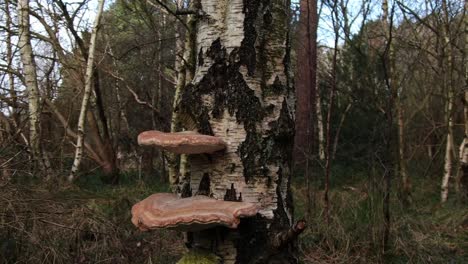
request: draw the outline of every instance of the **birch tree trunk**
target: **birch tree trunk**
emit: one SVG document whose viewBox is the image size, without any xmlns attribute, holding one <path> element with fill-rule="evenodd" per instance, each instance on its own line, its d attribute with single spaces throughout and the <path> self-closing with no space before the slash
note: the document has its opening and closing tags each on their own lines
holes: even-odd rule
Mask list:
<svg viewBox="0 0 468 264">
<path fill-rule="evenodd" d="M 12 72 L 8 72 L 7 75 L 8 75 L 9 91 L 11 99 L 11 106 L 12 110 L 11 114 L 13 119 L 13 123 L 16 129 L 18 129 L 18 125 L 19 119 L 18 115 L 17 94 L 15 88 L 15 83 L 14 76 Z M 8 33 L 6 37 L 7 59 L 7 63 L 10 67 L 13 63 L 13 53 L 12 38 L 12 34 Z M 6 0 L 5 3 L 6 27 L 8 31 L 12 30 L 12 20 L 10 12 L 10 1 Z"/>
<path fill-rule="evenodd" d="M 21 59 L 23 67 L 25 83 L 28 95 L 29 127 L 29 146 L 31 150 L 35 170 L 39 168 L 44 172 L 47 170 L 43 161 L 41 147 L 40 124 L 40 97 L 37 79 L 36 65 L 31 44 L 30 22 L 29 15 L 29 1 L 25 0 L 18 1 L 19 27 L 19 40 L 18 44 L 20 49 Z"/>
<path fill-rule="evenodd" d="M 85 132 L 85 122 L 88 109 L 89 98 L 90 98 L 93 82 L 94 53 L 95 54 L 96 43 L 97 33 L 102 13 L 105 0 L 100 0 L 99 2 L 98 11 L 94 23 L 90 41 L 87 64 L 85 80 L 85 86 L 84 93 L 82 101 L 78 123 L 78 133 L 77 142 L 75 148 L 75 156 L 69 177 L 68 178 L 69 181 L 73 181 L 75 178 L 79 168 L 82 158 L 83 152 L 83 148 Z"/>
<path fill-rule="evenodd" d="M 442 6 L 444 17 L 443 33 L 442 35 L 444 43 L 443 56 L 443 61 L 447 63 L 442 63 L 443 71 L 443 89 L 447 92 L 446 113 L 447 130 L 444 172 L 441 187 L 441 202 L 446 202 L 448 198 L 449 188 L 449 182 L 453 172 L 453 154 L 454 148 L 453 129 L 454 123 L 453 118 L 454 96 L 452 81 L 452 51 L 450 39 L 450 29 L 448 9 L 446 0 L 442 0 Z"/>
<path fill-rule="evenodd" d="M 261 212 L 255 217 L 242 220 L 238 230 L 221 229 L 216 238 L 210 239 L 200 233 L 194 233 L 192 245 L 211 248 L 222 257 L 224 264 L 243 263 L 296 263 L 287 240 L 282 240 L 280 234 L 290 228 L 292 223 L 292 206 L 290 190 L 290 177 L 294 130 L 293 110 L 294 95 L 289 76 L 288 28 L 289 10 L 289 2 L 280 0 L 263 1 L 251 0 L 202 0 L 196 6 L 204 15 L 198 20 L 196 28 L 197 34 L 196 41 L 197 67 L 193 81 L 185 87 L 179 107 L 186 127 L 193 123 L 198 132 L 219 137 L 227 143 L 226 151 L 209 155 L 190 155 L 191 174 L 186 183 L 190 186 L 183 195 L 187 196 L 202 191 L 207 192 L 215 199 L 226 199 L 225 194 L 232 188 L 243 201 L 255 203 L 259 206 Z M 206 186 L 206 178 L 209 178 L 208 190 L 199 190 L 199 186 Z"/>
<path fill-rule="evenodd" d="M 183 38 L 185 29 L 181 22 L 177 22 L 175 30 L 176 47 L 175 48 L 175 61 L 176 79 L 175 92 L 173 102 L 173 110 L 171 118 L 171 132 L 177 132 L 181 130 L 180 118 L 179 117 L 179 112 L 177 108 L 180 102 L 182 92 L 187 82 L 187 67 L 186 63 L 188 63 L 192 47 L 190 37 L 192 32 L 186 32 L 186 42 Z M 170 184 L 174 185 L 178 183 L 180 174 L 179 167 L 180 169 L 180 157 L 173 153 L 168 153 L 168 171 Z M 177 0 L 177 9 L 183 8 L 183 0 Z M 188 30 L 194 30 L 193 28 Z"/>
</svg>

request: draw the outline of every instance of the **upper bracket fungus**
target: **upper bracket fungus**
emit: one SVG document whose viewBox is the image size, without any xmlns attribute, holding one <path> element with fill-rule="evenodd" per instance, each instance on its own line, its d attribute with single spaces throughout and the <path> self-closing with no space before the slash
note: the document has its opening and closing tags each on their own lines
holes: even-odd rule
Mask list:
<svg viewBox="0 0 468 264">
<path fill-rule="evenodd" d="M 212 153 L 226 148 L 226 143 L 218 137 L 200 134 L 193 131 L 189 131 L 170 133 L 160 132 L 162 131 L 151 130 L 153 131 L 146 131 L 139 134 L 138 139 L 138 144 L 141 145 L 154 146 L 178 154 L 193 154 Z"/>
<path fill-rule="evenodd" d="M 185 198 L 179 198 L 176 194 L 166 193 L 158 193 L 152 195 L 136 204 L 132 207 L 132 223 L 142 230 L 147 230 L 159 228 L 165 228 L 177 230 L 194 232 L 218 226 L 225 226 L 229 228 L 236 228 L 240 222 L 240 218 L 256 216 L 258 208 L 255 204 L 244 202 L 233 202 L 217 200 L 206 196 L 197 196 Z"/>
</svg>

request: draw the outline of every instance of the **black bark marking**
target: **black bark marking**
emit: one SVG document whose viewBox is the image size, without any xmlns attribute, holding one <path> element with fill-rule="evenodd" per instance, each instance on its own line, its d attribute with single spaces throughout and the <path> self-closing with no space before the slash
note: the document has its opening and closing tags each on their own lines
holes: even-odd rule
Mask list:
<svg viewBox="0 0 468 264">
<path fill-rule="evenodd" d="M 262 90 L 263 92 L 263 96 L 277 96 L 285 93 L 287 86 L 283 84 L 282 83 L 280 80 L 278 76 L 276 76 L 274 81 L 273 84 L 267 86 Z"/>
<path fill-rule="evenodd" d="M 243 0 L 243 13 L 245 14 L 244 23 L 244 38 L 241 44 L 240 53 L 240 58 L 241 64 L 246 66 L 248 70 L 248 74 L 253 77 L 256 67 L 256 51 L 255 44 L 257 40 L 257 31 L 255 26 L 257 22 L 257 18 L 262 5 L 264 6 L 269 3 L 269 0 Z"/>
<path fill-rule="evenodd" d="M 200 48 L 198 55 L 198 66 L 202 66 L 204 63 L 203 48 Z"/>
<path fill-rule="evenodd" d="M 235 187 L 234 189 L 234 184 L 231 184 L 231 188 L 226 190 L 226 193 L 224 197 L 224 201 L 230 201 L 241 202 L 242 200 L 242 196 L 241 192 L 238 199 L 237 194 Z"/>
<path fill-rule="evenodd" d="M 190 183 L 185 182 L 184 184 L 183 182 L 182 188 L 180 194 L 181 192 L 181 197 L 184 198 L 191 197 L 192 195 L 192 190 L 190 184 Z"/>
<path fill-rule="evenodd" d="M 215 61 L 199 83 L 195 85 L 188 85 L 184 91 L 182 98 L 181 110 L 197 122 L 198 129 L 201 133 L 213 135 L 212 129 L 209 123 L 210 116 L 210 111 L 207 106 L 203 105 L 201 98 L 204 95 L 212 95 L 215 101 L 211 111 L 211 115 L 215 118 L 219 118 L 226 108 L 231 116 L 236 116 L 238 123 L 243 123 L 247 130 L 251 131 L 255 130 L 255 124 L 264 118 L 264 113 L 259 98 L 256 97 L 254 91 L 248 86 L 239 70 L 240 62 L 229 63 L 226 50 L 221 44 L 220 40 L 216 39 L 212 44 L 206 54 Z"/>
<path fill-rule="evenodd" d="M 204 174 L 199 184 L 199 186 L 198 190 L 196 194 L 199 195 L 204 195 L 209 196 L 211 195 L 210 182 L 210 177 L 208 173 L 204 173 Z"/>
<path fill-rule="evenodd" d="M 272 164 L 280 165 L 280 161 L 287 160 L 289 165 L 292 159 L 292 150 L 294 134 L 294 122 L 286 101 L 283 101 L 281 111 L 278 120 L 274 121 L 269 124 L 271 129 L 266 132 L 266 138 L 254 131 L 247 130 L 247 134 L 246 139 L 239 147 L 240 156 L 244 167 L 244 176 L 247 183 L 255 176 L 269 177 L 269 171 L 267 165 Z"/>
</svg>

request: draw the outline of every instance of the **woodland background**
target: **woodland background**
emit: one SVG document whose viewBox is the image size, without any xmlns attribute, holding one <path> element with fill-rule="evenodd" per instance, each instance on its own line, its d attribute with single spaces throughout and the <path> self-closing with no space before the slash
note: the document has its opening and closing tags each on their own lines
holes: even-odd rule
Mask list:
<svg viewBox="0 0 468 264">
<path fill-rule="evenodd" d="M 291 3 L 290 16 L 291 56 L 297 94 L 295 166 L 293 189 L 296 218 L 305 218 L 309 226 L 297 243 L 298 255 L 303 263 L 468 263 L 468 69 L 467 65 L 468 33 L 467 1 L 437 0 L 398 1 L 346 0 L 327 1 L 302 0 Z M 152 193 L 169 190 L 168 157 L 159 150 L 139 147 L 135 140 L 140 132 L 151 129 L 170 131 L 178 75 L 190 72 L 190 53 L 184 44 L 191 32 L 188 15 L 175 12 L 190 5 L 186 1 L 124 0 L 106 1 L 100 20 L 96 2 L 51 0 L 20 1 L 6 0 L 0 3 L 0 232 L 0 263 L 174 263 L 185 250 L 182 234 L 172 231 L 138 232 L 130 222 L 130 208 L 135 202 Z M 25 15 L 30 17 L 30 40 L 25 40 Z M 26 41 L 31 42 L 29 62 L 24 49 Z M 99 21 L 99 31 L 93 35 L 93 21 Z M 82 103 L 84 95 L 90 99 L 84 111 Z M 25 88 L 35 83 L 36 91 Z M 76 164 L 77 152 L 82 164 Z M 92 52 L 95 61 L 88 61 Z"/>
</svg>

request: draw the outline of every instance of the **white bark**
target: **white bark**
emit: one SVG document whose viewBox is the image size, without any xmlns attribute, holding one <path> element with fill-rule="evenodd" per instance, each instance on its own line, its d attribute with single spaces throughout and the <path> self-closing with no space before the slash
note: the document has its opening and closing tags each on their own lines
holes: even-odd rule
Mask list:
<svg viewBox="0 0 468 264">
<path fill-rule="evenodd" d="M 176 111 L 179 104 L 184 87 L 192 79 L 191 74 L 188 74 L 187 63 L 193 63 L 190 58 L 194 48 L 192 44 L 191 31 L 196 29 L 189 27 L 185 34 L 185 42 L 183 38 L 185 27 L 178 21 L 175 31 L 176 45 L 176 58 L 175 62 L 176 76 L 175 84 L 176 82 L 175 92 L 173 102 L 173 110 L 171 118 L 171 132 L 176 132 L 181 131 L 179 111 Z M 168 172 L 171 185 L 186 182 L 186 178 L 188 173 L 187 160 L 187 156 L 185 155 L 178 156 L 172 153 L 168 153 L 168 162 L 169 167 Z M 182 0 L 177 0 L 177 8 L 182 9 L 184 4 Z M 188 23 L 195 18 L 190 17 Z"/>
<path fill-rule="evenodd" d="M 452 133 L 450 130 L 447 134 L 446 150 L 445 157 L 444 174 L 441 187 L 442 191 L 441 192 L 441 202 L 446 202 L 448 198 L 449 188 L 449 181 L 452 176 L 453 167 L 452 162 L 453 164 L 453 159 L 452 155 L 453 151 L 453 138 Z M 450 117 L 449 126 L 449 131 L 451 126 L 453 127 L 453 122 L 451 118 Z"/>
<path fill-rule="evenodd" d="M 239 50 L 244 44 L 249 29 L 244 25 L 247 12 L 258 12 L 258 17 L 263 17 L 265 10 L 249 10 L 244 4 L 254 1 L 234 0 L 223 0 L 217 1 L 201 0 L 202 11 L 210 16 L 200 20 L 197 27 L 196 51 L 203 60 L 197 60 L 197 68 L 192 84 L 196 86 L 208 76 L 222 83 L 218 78 L 238 78 L 229 80 L 236 83 L 229 83 L 219 88 L 225 90 L 226 96 L 230 93 L 229 89 L 241 89 L 245 86 L 259 104 L 259 108 L 271 106 L 270 111 L 263 116 L 261 120 L 255 122 L 255 131 L 258 136 L 251 145 L 259 144 L 268 138 L 267 133 L 279 119 L 283 110 L 289 115 L 292 111 L 290 102 L 292 94 L 288 94 L 287 89 L 276 94 L 270 94 L 264 93 L 263 87 L 272 85 L 277 81 L 287 87 L 288 79 L 283 62 L 286 52 L 286 19 L 281 18 L 278 9 L 283 7 L 278 1 L 267 6 L 271 9 L 273 20 L 270 28 L 265 29 L 260 25 L 249 25 L 257 27 L 256 44 L 262 39 L 266 41 L 257 45 L 252 44 L 258 57 L 254 58 L 258 68 L 251 72 L 248 64 L 240 64 L 235 74 L 231 72 L 227 74 L 223 72 L 213 73 L 212 70 L 224 67 L 212 57 L 207 55 L 211 49 L 217 50 L 213 46 L 220 46 L 221 51 L 217 55 L 226 60 L 226 65 L 233 67 L 239 63 Z M 240 122 L 236 114 L 223 107 L 218 117 L 214 117 L 212 112 L 208 111 L 210 127 L 214 135 L 224 140 L 228 144 L 225 152 L 211 154 L 209 159 L 203 155 L 190 155 L 191 174 L 190 183 L 193 195 L 197 193 L 203 176 L 208 174 L 210 178 L 210 188 L 211 196 L 220 200 L 224 199 L 226 192 L 232 185 L 236 190 L 238 195 L 242 192 L 242 201 L 256 203 L 260 209 L 259 213 L 266 222 L 274 221 L 278 214 L 285 216 L 283 220 L 291 221 L 292 217 L 287 205 L 290 167 L 282 162 L 265 163 L 263 167 L 256 168 L 253 172 L 247 170 L 245 161 L 248 157 L 241 155 L 241 149 L 246 147 L 250 135 L 245 123 Z M 218 254 L 223 257 L 223 263 L 228 264 L 236 263 L 237 250 L 231 233 L 218 246 Z M 208 109 L 214 109 L 217 103 L 215 98 L 210 93 L 201 95 L 202 105 Z M 259 163 L 258 157 L 250 157 L 255 166 Z M 263 18 L 249 23 L 262 23 Z M 247 111 L 247 109 L 237 109 L 233 112 Z M 259 60 L 260 52 L 266 57 Z M 248 173 L 253 178 L 246 179 Z"/>
<path fill-rule="evenodd" d="M 18 113 L 17 104 L 17 95 L 15 89 L 15 83 L 14 76 L 12 72 L 7 73 L 8 76 L 9 90 L 11 98 L 11 104 L 12 110 L 11 114 L 13 118 L 13 123 L 16 129 L 18 129 L 18 122 L 17 111 Z M 13 55 L 12 38 L 12 34 L 7 33 L 6 42 L 7 54 L 7 58 L 6 60 L 8 65 L 11 66 L 13 63 Z M 12 21 L 10 11 L 10 1 L 8 0 L 5 3 L 6 25 L 7 30 L 12 30 Z"/>
<path fill-rule="evenodd" d="M 449 189 L 449 181 L 452 176 L 453 172 L 453 160 L 454 146 L 453 131 L 454 123 L 453 119 L 454 97 L 454 93 L 452 83 L 452 51 L 450 39 L 450 28 L 448 14 L 447 4 L 446 0 L 442 0 L 442 7 L 444 15 L 444 27 L 442 36 L 445 45 L 444 54 L 443 54 L 446 59 L 446 63 L 441 66 L 446 68 L 443 72 L 443 86 L 448 95 L 447 98 L 446 114 L 447 122 L 447 137 L 445 158 L 444 173 L 441 186 L 441 202 L 446 202 L 448 197 Z"/>
<path fill-rule="evenodd" d="M 100 0 L 97 14 L 94 23 L 91 36 L 89 48 L 87 64 L 85 80 L 85 86 L 84 93 L 82 101 L 78 123 L 78 133 L 77 142 L 75 148 L 75 156 L 69 177 L 68 178 L 69 181 L 73 181 L 75 178 L 79 168 L 82 158 L 83 152 L 83 148 L 85 132 L 85 123 L 86 115 L 88 108 L 89 101 L 91 93 L 91 89 L 93 84 L 92 81 L 94 62 L 94 58 L 96 46 L 96 41 L 99 24 L 102 13 L 105 0 Z"/>
<path fill-rule="evenodd" d="M 19 25 L 19 41 L 18 43 L 20 50 L 23 67 L 25 83 L 28 94 L 29 125 L 29 141 L 32 154 L 36 164 L 40 164 L 41 157 L 40 144 L 40 129 L 39 90 L 37 80 L 36 66 L 32 49 L 30 35 L 29 4 L 29 0 L 19 0 L 18 3 Z"/>
</svg>

